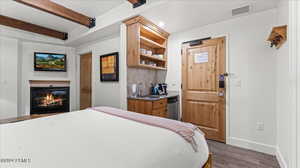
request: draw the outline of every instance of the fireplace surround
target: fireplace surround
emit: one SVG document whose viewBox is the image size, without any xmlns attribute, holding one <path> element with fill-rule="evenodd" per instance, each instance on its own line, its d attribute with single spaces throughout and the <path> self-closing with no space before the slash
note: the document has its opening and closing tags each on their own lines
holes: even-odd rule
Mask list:
<svg viewBox="0 0 300 168">
<path fill-rule="evenodd" d="M 31 115 L 34 114 L 41 114 L 56 113 L 69 112 L 70 110 L 70 87 L 31 87 L 30 90 L 31 96 L 30 101 L 31 99 L 30 105 L 31 103 Z"/>
</svg>

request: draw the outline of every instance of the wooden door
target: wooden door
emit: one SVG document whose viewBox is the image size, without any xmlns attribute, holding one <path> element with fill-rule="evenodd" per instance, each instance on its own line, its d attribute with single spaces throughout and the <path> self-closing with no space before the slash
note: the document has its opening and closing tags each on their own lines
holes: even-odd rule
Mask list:
<svg viewBox="0 0 300 168">
<path fill-rule="evenodd" d="M 92 91 L 92 53 L 88 53 L 80 56 L 80 110 L 85 109 L 89 107 L 91 107 L 92 103 L 92 95 L 91 97 Z"/>
<path fill-rule="evenodd" d="M 190 44 L 183 44 L 182 49 L 182 97 L 183 117 L 183 121 L 192 123 L 199 126 L 200 129 L 206 134 L 206 138 L 222 142 L 225 142 L 225 105 L 226 99 L 225 78 L 225 48 L 225 38 L 215 38 L 217 39 L 204 40 L 201 45 L 190 46 Z"/>
</svg>

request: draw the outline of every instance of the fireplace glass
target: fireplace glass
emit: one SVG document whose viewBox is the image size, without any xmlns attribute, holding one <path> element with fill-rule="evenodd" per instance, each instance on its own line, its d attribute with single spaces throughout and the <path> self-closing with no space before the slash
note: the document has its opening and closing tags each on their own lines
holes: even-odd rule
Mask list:
<svg viewBox="0 0 300 168">
<path fill-rule="evenodd" d="M 70 101 L 69 98 L 69 87 L 31 87 L 31 114 L 41 114 L 54 113 L 69 112 Z"/>
</svg>

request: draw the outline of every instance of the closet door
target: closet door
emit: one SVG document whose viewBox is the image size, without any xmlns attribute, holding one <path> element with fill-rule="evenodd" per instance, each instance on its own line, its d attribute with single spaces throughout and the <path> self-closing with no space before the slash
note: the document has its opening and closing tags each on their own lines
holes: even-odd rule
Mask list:
<svg viewBox="0 0 300 168">
<path fill-rule="evenodd" d="M 80 56 L 80 110 L 85 109 L 92 106 L 92 53 L 88 53 Z"/>
</svg>

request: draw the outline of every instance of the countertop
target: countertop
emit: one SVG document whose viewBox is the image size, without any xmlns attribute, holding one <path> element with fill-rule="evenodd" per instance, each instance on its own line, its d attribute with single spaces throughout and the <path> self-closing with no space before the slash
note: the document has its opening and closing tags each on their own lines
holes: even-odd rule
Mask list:
<svg viewBox="0 0 300 168">
<path fill-rule="evenodd" d="M 163 99 L 168 98 L 178 97 L 179 96 L 179 92 L 174 91 L 170 91 L 169 90 L 168 95 L 164 95 L 158 96 L 160 95 L 156 96 L 158 97 L 149 95 L 147 96 L 141 96 L 137 97 L 129 96 L 126 98 L 131 99 L 142 100 L 151 101 L 155 101 Z"/>
</svg>

